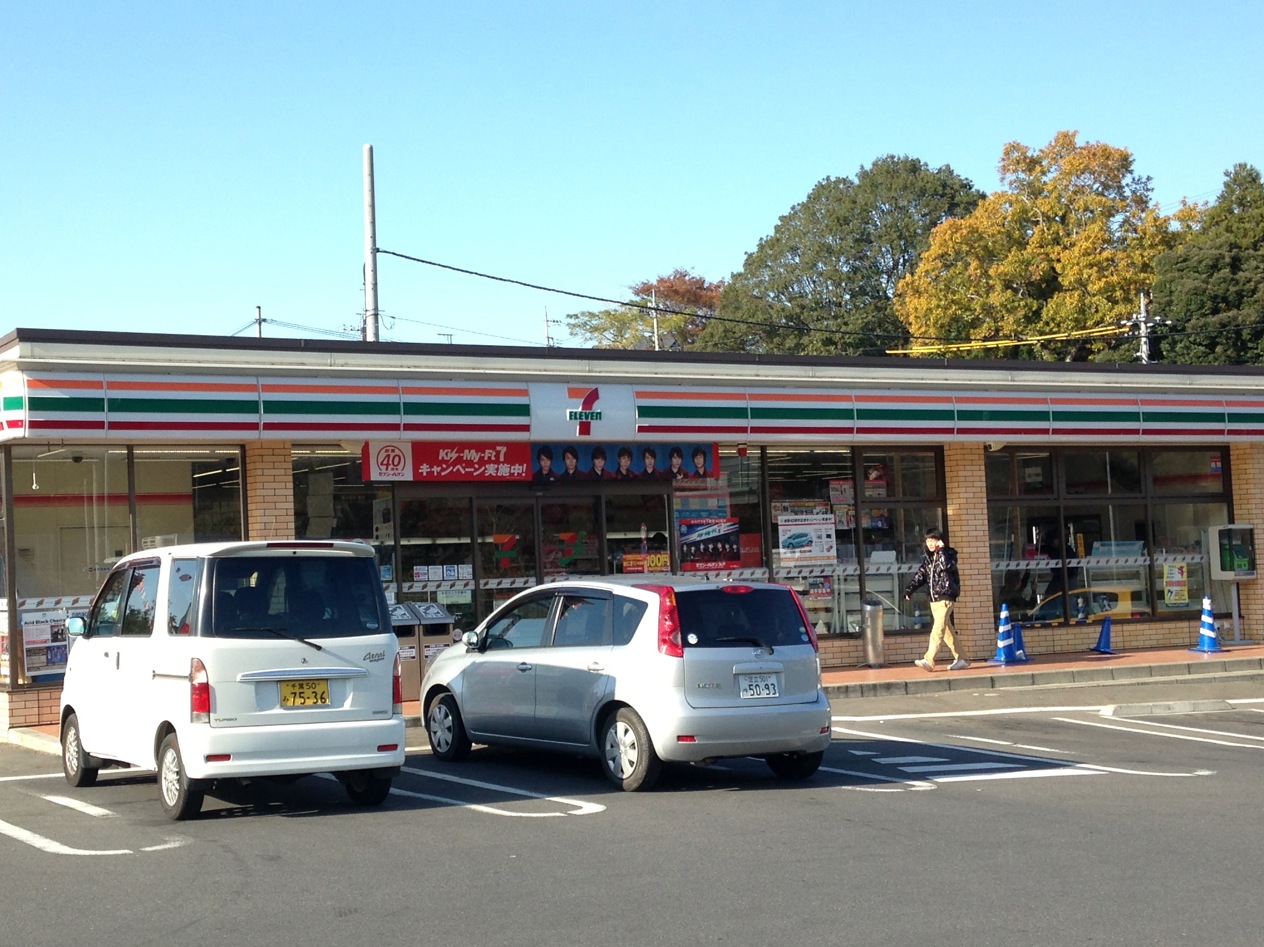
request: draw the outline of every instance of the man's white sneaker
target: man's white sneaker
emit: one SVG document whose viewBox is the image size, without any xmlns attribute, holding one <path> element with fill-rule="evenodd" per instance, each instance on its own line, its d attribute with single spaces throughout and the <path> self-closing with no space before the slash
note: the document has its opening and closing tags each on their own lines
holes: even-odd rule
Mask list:
<svg viewBox="0 0 1264 947">
<path fill-rule="evenodd" d="M 970 664 L 968 661 L 963 658 L 959 658 L 949 666 L 948 670 L 952 671 L 961 670 L 969 668 Z"/>
<path fill-rule="evenodd" d="M 917 667 L 929 672 L 933 672 L 934 668 L 932 664 L 924 659 L 918 659 L 913 662 Z"/>
</svg>

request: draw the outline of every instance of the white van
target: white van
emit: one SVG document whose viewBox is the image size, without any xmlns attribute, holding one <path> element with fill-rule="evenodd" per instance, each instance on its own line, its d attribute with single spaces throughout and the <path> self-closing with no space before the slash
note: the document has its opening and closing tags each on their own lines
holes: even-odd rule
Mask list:
<svg viewBox="0 0 1264 947">
<path fill-rule="evenodd" d="M 357 804 L 376 805 L 385 800 L 404 760 L 405 735 L 398 650 L 371 546 L 349 542 L 285 541 L 196 544 L 145 550 L 120 559 L 105 580 L 86 618 L 69 619 L 70 648 L 60 710 L 63 769 L 71 786 L 91 786 L 101 767 L 120 765 L 157 770 L 161 805 L 170 819 L 184 819 L 199 813 L 205 792 L 217 780 L 333 773 Z"/>
</svg>

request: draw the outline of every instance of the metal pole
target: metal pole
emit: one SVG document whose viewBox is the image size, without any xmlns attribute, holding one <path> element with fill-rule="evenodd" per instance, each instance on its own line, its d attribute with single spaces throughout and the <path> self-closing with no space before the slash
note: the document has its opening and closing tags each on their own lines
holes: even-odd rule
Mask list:
<svg viewBox="0 0 1264 947">
<path fill-rule="evenodd" d="M 261 306 L 256 306 L 256 315 L 257 337 L 262 339 L 262 325 Z"/>
<path fill-rule="evenodd" d="M 372 145 L 366 143 L 363 148 L 364 209 L 365 231 L 365 261 L 364 265 L 365 289 L 365 306 L 364 341 L 374 342 L 378 341 L 378 301 L 376 249 L 375 201 Z"/>
<path fill-rule="evenodd" d="M 1140 296 L 1140 348 L 1139 353 L 1140 361 L 1144 364 L 1150 363 L 1150 354 L 1148 334 L 1148 318 L 1145 293 L 1141 291 Z"/>
</svg>

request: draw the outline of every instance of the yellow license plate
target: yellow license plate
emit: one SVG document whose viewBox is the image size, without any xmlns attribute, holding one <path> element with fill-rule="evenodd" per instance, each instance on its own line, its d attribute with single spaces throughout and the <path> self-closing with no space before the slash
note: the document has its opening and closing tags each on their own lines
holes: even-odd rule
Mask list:
<svg viewBox="0 0 1264 947">
<path fill-rule="evenodd" d="M 326 705 L 330 704 L 328 680 L 303 680 L 299 681 L 280 681 L 280 702 L 282 707 L 302 707 Z"/>
</svg>

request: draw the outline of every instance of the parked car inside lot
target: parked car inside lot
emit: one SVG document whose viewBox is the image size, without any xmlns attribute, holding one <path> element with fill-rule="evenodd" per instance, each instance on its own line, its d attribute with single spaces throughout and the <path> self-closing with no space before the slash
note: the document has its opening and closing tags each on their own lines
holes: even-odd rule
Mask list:
<svg viewBox="0 0 1264 947">
<path fill-rule="evenodd" d="M 530 589 L 515 596 L 431 663 L 420 687 L 427 730 L 433 752 L 440 760 L 460 760 L 474 743 L 505 744 L 598 757 L 609 780 L 626 791 L 647 789 L 655 783 L 663 762 L 703 763 L 724 757 L 761 756 L 777 776 L 802 780 L 817 771 L 830 740 L 830 706 L 822 689 L 815 633 L 796 594 L 785 585 L 716 583 L 666 576 L 566 581 Z"/>
<path fill-rule="evenodd" d="M 1144 589 L 1121 586 L 1096 586 L 1092 588 L 1075 589 L 1068 594 L 1060 592 L 1043 599 L 1029 614 L 1026 620 L 1033 623 L 1048 622 L 1062 622 L 1066 616 L 1072 621 L 1081 620 L 1098 620 L 1108 616 L 1113 619 L 1150 617 L 1151 609 Z M 1065 616 L 1063 611 L 1070 606 Z"/>
<path fill-rule="evenodd" d="M 93 784 L 101 767 L 120 765 L 157 770 L 161 805 L 170 819 L 184 819 L 199 812 L 206 790 L 217 780 L 334 773 L 355 803 L 373 806 L 384 801 L 404 760 L 404 729 L 398 649 L 371 546 L 344 542 L 241 542 L 176 546 L 138 552 L 121 559 L 106 578 L 86 618 L 71 618 L 67 628 L 71 641 L 60 712 L 63 766 L 66 779 L 75 787 Z"/>
</svg>

